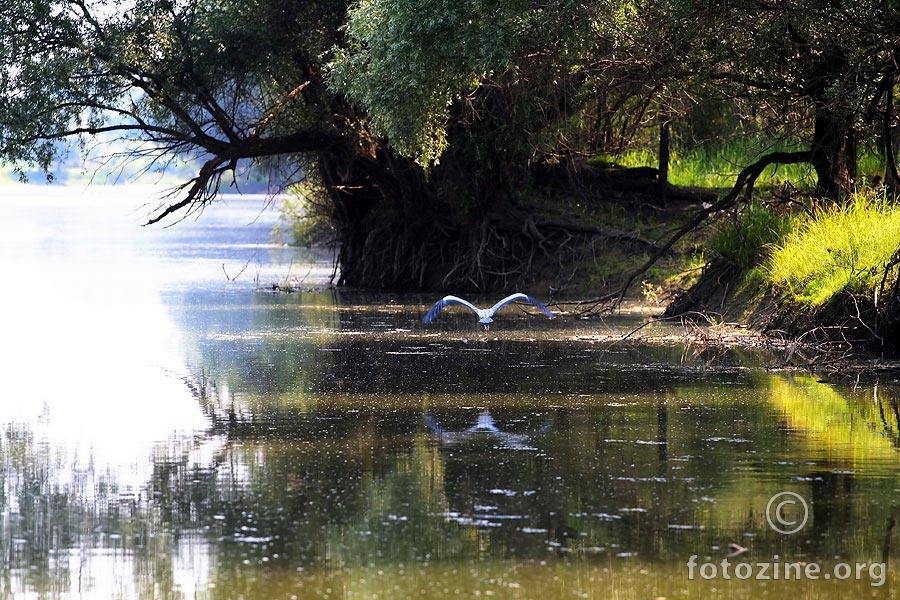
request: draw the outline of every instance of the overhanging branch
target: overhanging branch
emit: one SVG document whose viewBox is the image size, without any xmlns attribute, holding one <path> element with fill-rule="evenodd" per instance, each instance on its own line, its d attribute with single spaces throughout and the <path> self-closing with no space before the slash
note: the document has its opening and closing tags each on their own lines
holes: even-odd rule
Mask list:
<svg viewBox="0 0 900 600">
<path fill-rule="evenodd" d="M 282 136 L 262 137 L 251 136 L 232 143 L 221 142 L 216 146 L 214 156 L 205 162 L 196 176 L 174 189 L 172 196 L 185 191 L 184 197 L 178 201 L 165 207 L 160 213 L 149 219 L 145 225 L 155 224 L 170 215 L 186 208 L 204 206 L 212 202 L 217 194 L 222 176 L 229 172 L 234 172 L 239 160 L 291 154 L 298 154 L 326 150 L 342 143 L 342 138 L 337 134 L 314 130 L 308 130 Z M 204 148 L 210 151 L 214 148 Z M 202 143 L 196 146 L 203 147 Z"/>
<path fill-rule="evenodd" d="M 738 175 L 731 191 L 722 198 L 708 207 L 702 209 L 693 216 L 690 221 L 677 230 L 663 243 L 657 246 L 652 255 L 639 267 L 631 273 L 619 290 L 580 303 L 594 306 L 612 301 L 613 308 L 621 304 L 626 294 L 637 278 L 643 275 L 683 237 L 698 227 L 710 216 L 733 207 L 740 198 L 742 190 L 749 201 L 756 181 L 765 169 L 774 164 L 797 164 L 811 162 L 811 150 L 791 152 L 775 152 L 764 155 L 758 161 L 743 169 Z"/>
<path fill-rule="evenodd" d="M 179 201 L 166 207 L 162 212 L 148 220 L 145 226 L 157 223 L 168 216 L 186 207 L 203 206 L 211 202 L 218 192 L 221 177 L 226 173 L 236 168 L 237 159 L 227 159 L 220 157 L 215 157 L 205 162 L 196 176 L 184 184 L 176 188 L 173 195 L 182 190 L 187 190 L 186 195 Z"/>
</svg>

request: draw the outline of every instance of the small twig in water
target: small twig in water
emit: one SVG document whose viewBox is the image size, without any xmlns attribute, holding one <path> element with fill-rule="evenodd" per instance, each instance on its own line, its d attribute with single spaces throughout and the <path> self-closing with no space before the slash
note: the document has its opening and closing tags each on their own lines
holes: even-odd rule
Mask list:
<svg viewBox="0 0 900 600">
<path fill-rule="evenodd" d="M 239 272 L 234 277 L 230 277 L 225 267 L 225 263 L 222 263 L 222 268 L 227 280 L 230 282 L 235 280 L 242 275 L 242 273 L 246 270 L 250 263 L 255 257 L 255 252 L 246 262 Z"/>
</svg>

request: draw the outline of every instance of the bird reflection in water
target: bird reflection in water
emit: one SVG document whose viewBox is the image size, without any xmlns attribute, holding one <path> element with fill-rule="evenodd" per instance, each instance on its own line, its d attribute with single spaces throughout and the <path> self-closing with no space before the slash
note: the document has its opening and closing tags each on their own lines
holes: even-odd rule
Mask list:
<svg viewBox="0 0 900 600">
<path fill-rule="evenodd" d="M 538 429 L 534 432 L 518 433 L 502 430 L 495 422 L 494 418 L 488 410 L 484 409 L 478 416 L 474 425 L 462 430 L 450 430 L 439 423 L 436 417 L 427 410 L 424 414 L 425 423 L 431 431 L 439 435 L 442 443 L 452 445 L 464 443 L 474 438 L 488 436 L 495 439 L 500 447 L 514 450 L 535 450 L 531 443 L 532 439 L 543 434 L 549 430 L 552 425 L 552 418 L 547 417 Z"/>
</svg>

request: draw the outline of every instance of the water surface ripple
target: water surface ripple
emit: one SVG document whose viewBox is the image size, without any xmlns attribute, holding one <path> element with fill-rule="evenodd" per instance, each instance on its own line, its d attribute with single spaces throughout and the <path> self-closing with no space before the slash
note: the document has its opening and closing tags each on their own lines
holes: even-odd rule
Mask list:
<svg viewBox="0 0 900 600">
<path fill-rule="evenodd" d="M 429 327 L 419 321 L 435 297 L 329 291 L 329 254 L 282 246 L 269 235 L 278 215 L 259 197 L 235 197 L 173 227 L 142 228 L 154 190 L 12 187 L 3 191 L 0 254 L 7 282 L 2 298 L 4 357 L 0 420 L 0 598 L 430 598 L 488 596 L 509 598 L 844 597 L 894 597 L 896 534 L 900 392 L 894 383 L 849 387 L 768 369 L 782 358 L 734 345 L 710 345 L 678 335 L 680 326 L 654 323 L 633 338 L 621 339 L 647 320 L 644 314 L 620 314 L 602 320 L 546 319 L 532 310 L 504 309 L 486 333 L 466 311 L 447 310 Z M 887 580 L 771 581 L 689 578 L 688 560 L 695 555 L 701 563 L 777 561 L 821 564 L 823 572 L 839 561 L 878 561 L 890 554 Z M 795 491 L 810 507 L 809 523 L 795 535 L 778 534 L 766 523 L 766 502 L 780 491 Z M 275 294 L 271 287 L 286 282 L 299 291 Z"/>
</svg>

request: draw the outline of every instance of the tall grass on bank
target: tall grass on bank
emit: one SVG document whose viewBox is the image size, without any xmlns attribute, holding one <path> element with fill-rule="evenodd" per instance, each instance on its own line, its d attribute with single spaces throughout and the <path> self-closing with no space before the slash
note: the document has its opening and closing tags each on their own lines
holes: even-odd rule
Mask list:
<svg viewBox="0 0 900 600">
<path fill-rule="evenodd" d="M 857 194 L 844 205 L 832 205 L 818 211 L 815 217 L 806 221 L 774 247 L 767 264 L 767 272 L 770 283 L 798 304 L 814 308 L 822 307 L 840 293 L 861 295 L 877 303 L 875 296 L 882 282 L 886 265 L 900 246 L 900 206 L 889 204 L 883 196 L 875 192 Z"/>
<path fill-rule="evenodd" d="M 716 188 L 730 188 L 741 170 L 758 159 L 760 153 L 757 147 L 749 143 L 733 142 L 727 145 L 715 146 L 701 146 L 689 149 L 673 149 L 669 166 L 669 183 L 678 186 Z M 758 183 L 775 185 L 788 181 L 800 186 L 815 183 L 814 174 L 810 165 L 797 164 L 795 165 L 773 165 L 767 168 L 758 179 Z M 657 153 L 645 150 L 633 150 L 615 158 L 615 162 L 624 166 L 654 166 L 658 163 Z"/>
<path fill-rule="evenodd" d="M 670 162 L 670 183 L 677 186 L 684 186 L 726 188 L 733 186 L 740 171 L 758 159 L 761 154 L 742 144 L 733 143 L 727 146 L 717 147 L 702 146 L 678 153 L 674 153 Z M 801 187 L 811 187 L 815 185 L 815 174 L 810 164 L 788 164 L 786 165 L 772 165 L 766 168 L 757 180 L 759 184 L 779 185 L 789 181 Z"/>
</svg>

